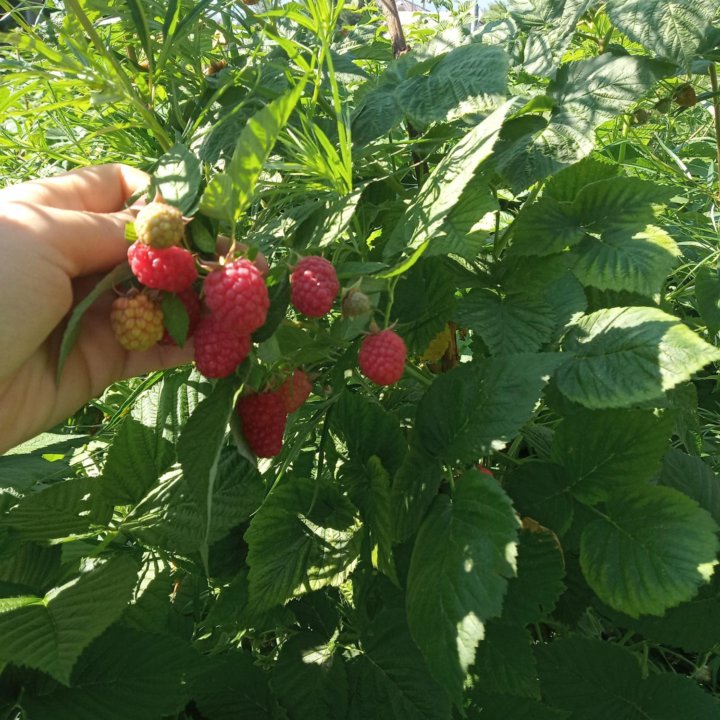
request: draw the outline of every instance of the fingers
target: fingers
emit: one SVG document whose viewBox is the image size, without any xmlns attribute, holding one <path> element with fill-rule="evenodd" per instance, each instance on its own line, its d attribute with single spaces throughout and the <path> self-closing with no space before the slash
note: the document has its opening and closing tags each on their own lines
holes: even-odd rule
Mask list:
<svg viewBox="0 0 720 720">
<path fill-rule="evenodd" d="M 17 203 L 3 208 L 0 212 L 0 232 L 22 238 L 24 243 L 34 243 L 38 254 L 45 256 L 47 261 L 62 269 L 71 279 L 94 273 L 104 273 L 126 259 L 128 245 L 124 238 L 125 224 L 133 220 L 133 214 L 128 211 L 104 214 L 68 210 L 42 206 Z"/>
<path fill-rule="evenodd" d="M 109 213 L 123 209 L 128 198 L 148 185 L 149 177 L 146 173 L 126 165 L 118 164 L 108 164 L 81 168 L 49 178 L 26 182 L 0 190 L 0 204 L 14 202 L 41 205 L 47 207 L 101 213 Z"/>
</svg>

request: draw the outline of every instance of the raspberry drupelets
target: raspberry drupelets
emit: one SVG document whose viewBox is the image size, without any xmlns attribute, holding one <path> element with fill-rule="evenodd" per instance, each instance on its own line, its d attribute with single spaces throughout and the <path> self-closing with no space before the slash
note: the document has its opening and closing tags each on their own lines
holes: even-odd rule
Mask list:
<svg viewBox="0 0 720 720">
<path fill-rule="evenodd" d="M 162 249 L 157 249 L 138 241 L 131 245 L 128 251 L 128 258 L 131 269 L 136 278 L 144 285 L 150 288 L 179 293 L 190 287 L 197 277 L 197 270 L 194 257 L 188 250 L 180 247 L 170 247 Z"/>
<path fill-rule="evenodd" d="M 308 376 L 305 372 L 299 369 L 295 369 L 292 375 L 286 379 L 276 392 L 281 398 L 288 413 L 292 413 L 299 409 L 311 393 L 312 385 Z"/>
<path fill-rule="evenodd" d="M 163 334 L 163 313 L 161 308 L 145 294 L 137 294 L 129 297 L 119 297 L 113 303 L 111 311 L 111 325 L 118 341 L 125 350 L 138 351 L 144 351 L 156 344 L 161 338 Z"/>
<path fill-rule="evenodd" d="M 206 277 L 204 285 L 205 303 L 215 316 L 226 325 L 228 329 L 236 333 L 249 335 L 264 324 L 270 303 L 263 276 L 255 265 L 244 257 L 230 263 L 218 270 L 213 271 Z"/>
<path fill-rule="evenodd" d="M 262 392 L 241 397 L 238 402 L 236 408 L 242 424 L 243 434 L 251 450 L 259 457 L 273 457 L 281 452 L 283 441 L 283 437 L 287 419 L 287 412 L 282 399 L 277 392 Z"/>
<path fill-rule="evenodd" d="M 339 291 L 339 282 L 333 265 L 323 257 L 317 256 L 308 256 L 299 261 L 290 275 L 291 291 L 291 302 L 298 311 L 310 317 L 321 317 L 329 312 Z"/>
<path fill-rule="evenodd" d="M 173 206 L 163 202 L 151 202 L 140 209 L 134 223 L 136 236 L 139 241 L 154 248 L 165 248 L 177 245 L 181 242 L 184 231 L 184 223 L 181 211 Z"/>
<path fill-rule="evenodd" d="M 359 367 L 363 374 L 378 385 L 391 385 L 397 382 L 403 375 L 407 352 L 405 344 L 401 337 L 390 328 L 367 336 L 363 341 L 358 355 Z"/>
<path fill-rule="evenodd" d="M 195 361 L 198 369 L 206 378 L 219 378 L 226 377 L 232 374 L 240 363 L 245 360 L 250 351 L 251 343 L 249 335 L 243 335 L 229 330 L 223 321 L 216 316 L 209 315 L 201 318 L 195 333 Z"/>
</svg>

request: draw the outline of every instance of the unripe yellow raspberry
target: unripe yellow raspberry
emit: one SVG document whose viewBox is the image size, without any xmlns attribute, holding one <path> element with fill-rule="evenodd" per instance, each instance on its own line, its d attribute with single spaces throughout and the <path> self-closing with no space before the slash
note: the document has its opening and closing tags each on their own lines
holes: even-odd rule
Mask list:
<svg viewBox="0 0 720 720">
<path fill-rule="evenodd" d="M 155 248 L 165 248 L 177 245 L 181 242 L 184 231 L 184 223 L 181 211 L 175 207 L 163 202 L 152 202 L 141 208 L 134 222 L 136 236 L 139 241 Z"/>
<path fill-rule="evenodd" d="M 146 295 L 141 293 L 133 296 L 119 297 L 114 301 L 111 312 L 111 323 L 115 336 L 124 349 L 134 351 L 144 351 L 156 344 L 162 338 L 164 330 L 164 317 L 161 307 Z"/>
<path fill-rule="evenodd" d="M 443 356 L 450 345 L 451 339 L 451 332 L 450 328 L 447 324 L 444 329 L 433 338 L 421 357 L 421 360 L 434 363 L 439 361 Z"/>
</svg>

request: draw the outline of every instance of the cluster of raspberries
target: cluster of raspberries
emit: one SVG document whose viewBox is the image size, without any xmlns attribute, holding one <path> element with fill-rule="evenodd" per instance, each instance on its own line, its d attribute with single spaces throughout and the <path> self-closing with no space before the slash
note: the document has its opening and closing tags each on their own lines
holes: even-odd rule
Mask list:
<svg viewBox="0 0 720 720">
<path fill-rule="evenodd" d="M 270 302 L 265 280 L 269 268 L 260 253 L 254 262 L 246 258 L 228 260 L 203 276 L 201 295 L 197 289 L 199 275 L 197 258 L 183 244 L 185 222 L 180 210 L 162 201 L 154 201 L 141 209 L 134 223 L 136 240 L 128 249 L 128 261 L 133 274 L 144 289 L 133 289 L 112 304 L 111 323 L 117 340 L 128 351 L 146 351 L 157 343 L 175 344 L 167 330 L 160 299 L 162 292 L 173 294 L 181 301 L 188 315 L 188 337 L 194 336 L 194 354 L 198 370 L 209 379 L 230 376 L 250 353 L 253 333 L 265 324 Z M 303 371 L 295 370 L 278 389 L 244 396 L 236 406 L 249 447 L 259 456 L 268 457 L 279 453 L 287 416 L 301 405 L 310 393 L 310 381 Z M 341 288 L 333 265 L 321 256 L 308 256 L 297 262 L 290 275 L 291 301 L 297 311 L 311 318 L 323 317 L 330 311 Z M 363 339 L 358 359 L 360 369 L 367 378 L 380 385 L 392 385 L 403 376 L 406 356 L 405 343 L 391 328 L 370 333 Z M 365 294 L 352 289 L 345 296 L 343 307 L 346 314 L 356 315 L 371 310 Z"/>
</svg>

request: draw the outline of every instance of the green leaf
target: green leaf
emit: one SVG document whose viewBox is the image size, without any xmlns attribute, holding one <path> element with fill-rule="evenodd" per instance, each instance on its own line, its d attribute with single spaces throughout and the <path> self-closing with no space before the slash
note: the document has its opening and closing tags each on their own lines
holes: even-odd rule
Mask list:
<svg viewBox="0 0 720 720">
<path fill-rule="evenodd" d="M 720 575 L 715 573 L 709 585 L 702 587 L 696 597 L 668 610 L 663 617 L 642 616 L 636 619 L 609 609 L 605 611 L 618 626 L 632 629 L 648 640 L 662 644 L 681 648 L 689 652 L 710 652 L 720 641 L 720 624 L 717 619 L 720 615 Z"/>
<path fill-rule="evenodd" d="M 447 463 L 459 462 L 467 465 L 496 449 L 500 449 L 515 436 L 524 423 L 528 421 L 549 375 L 564 358 L 558 354 L 517 354 L 507 358 L 499 357 L 468 365 L 463 365 L 436 379 L 417 405 L 416 429 L 419 442 L 429 454 Z"/>
<path fill-rule="evenodd" d="M 104 277 L 73 309 L 64 331 L 60 347 L 56 377 L 56 384 L 60 383 L 65 363 L 77 340 L 80 331 L 81 321 L 86 311 L 103 295 L 117 285 L 133 277 L 131 270 L 127 262 L 123 262 Z"/>
<path fill-rule="evenodd" d="M 201 199 L 201 209 L 206 215 L 233 223 L 237 222 L 250 205 L 254 197 L 257 182 L 265 164 L 282 130 L 287 123 L 303 91 L 306 83 L 302 82 L 290 91 L 275 100 L 252 116 L 238 138 L 230 164 L 225 172 L 215 176 L 208 185 Z"/>
<path fill-rule="evenodd" d="M 397 126 L 403 119 L 403 113 L 395 86 L 384 84 L 375 89 L 366 96 L 355 111 L 352 122 L 352 137 L 355 145 L 362 146 L 383 135 L 387 134 Z"/>
<path fill-rule="evenodd" d="M 675 720 L 679 717 L 702 719 L 716 717 L 718 713 L 718 703 L 712 696 L 704 692 L 692 680 L 670 673 L 658 673 L 641 680 L 640 668 L 636 658 L 627 650 L 617 645 L 589 638 L 571 637 L 536 646 L 543 695 L 554 705 L 571 711 L 573 720 L 605 720 L 609 718 L 622 718 L 626 720 Z"/>
<path fill-rule="evenodd" d="M 522 625 L 526 625 L 540 622 L 552 612 L 565 587 L 563 580 L 565 573 L 563 553 L 557 538 L 552 531 L 525 522 L 524 527 L 519 536 L 516 577 L 510 579 L 503 609 L 502 620 Z M 485 689 L 481 682 L 480 689 Z M 499 690 L 492 692 L 503 692 Z"/>
<path fill-rule="evenodd" d="M 596 720 L 611 718 L 623 718 L 629 720 L 640 720 L 642 716 L 636 714 L 633 706 L 637 696 L 641 680 L 639 663 L 632 653 L 618 645 L 589 638 L 570 637 L 535 646 L 543 695 L 552 705 L 571 711 L 573 720 Z"/>
<path fill-rule="evenodd" d="M 499 695 L 476 692 L 473 695 L 473 703 L 468 710 L 468 719 L 473 720 L 519 720 L 567 720 L 571 715 L 567 712 L 552 708 L 535 700 L 508 695 Z"/>
<path fill-rule="evenodd" d="M 112 508 L 97 492 L 93 492 L 97 487 L 92 479 L 83 477 L 53 484 L 40 491 L 27 495 L 8 513 L 0 518 L 0 527 L 11 528 L 18 537 L 24 540 L 47 540 L 66 537 L 86 532 L 91 524 L 103 525 L 108 523 L 112 516 Z"/>
<path fill-rule="evenodd" d="M 23 705 L 29 714 L 38 720 L 96 720 L 101 717 L 105 720 L 151 720 L 176 714 L 186 703 L 188 693 L 183 678 L 197 658 L 188 644 L 167 636 L 145 634 L 126 627 L 114 626 L 94 642 L 82 656 L 73 675 L 72 687 L 59 689 L 47 695 L 23 699 Z"/>
<path fill-rule="evenodd" d="M 577 23 L 592 3 L 587 0 L 565 0 L 561 2 L 535 2 L 531 4 L 520 4 L 513 6 L 513 16 L 521 25 L 529 28 L 522 53 L 524 70 L 533 75 L 552 77 L 573 38 Z"/>
<path fill-rule="evenodd" d="M 203 512 L 203 504 L 198 503 L 192 485 L 195 479 L 187 476 L 177 467 L 170 469 L 163 477 L 160 482 L 126 517 L 122 524 L 122 530 L 142 540 L 143 544 L 183 553 L 192 554 L 224 537 L 230 529 L 247 520 L 260 506 L 264 498 L 265 490 L 260 476 L 256 469 L 233 448 L 227 448 L 222 454 L 218 463 L 217 473 L 209 500 L 212 508 L 212 513 Z"/>
<path fill-rule="evenodd" d="M 194 679 L 193 700 L 203 715 L 214 720 L 236 720 L 241 717 L 245 720 L 266 720 L 270 717 L 271 698 L 268 685 L 268 675 L 255 665 L 250 653 L 232 652 L 206 658 L 201 671 Z"/>
<path fill-rule="evenodd" d="M 517 510 L 522 516 L 531 518 L 561 537 L 569 530 L 573 520 L 575 503 L 569 489 L 572 479 L 563 467 L 549 462 L 531 461 L 521 465 L 507 479 L 507 491 L 512 498 Z"/>
<path fill-rule="evenodd" d="M 518 522 L 509 500 L 495 480 L 472 470 L 457 480 L 455 495 L 452 500 L 443 495 L 438 496 L 420 529 L 414 546 L 407 582 L 407 609 L 410 632 L 424 656 L 434 677 L 448 692 L 458 707 L 462 707 L 463 687 L 468 671 L 474 660 L 476 647 L 485 635 L 485 621 L 500 615 L 508 579 L 514 575 Z"/>
<path fill-rule="evenodd" d="M 221 451 L 226 438 L 229 421 L 234 408 L 234 400 L 236 389 L 236 381 L 232 376 L 217 382 L 211 394 L 201 402 L 190 417 L 179 438 L 177 452 L 184 476 L 190 480 L 189 488 L 197 503 L 198 509 L 205 517 L 206 534 L 199 549 L 207 567 L 209 547 L 211 540 L 211 529 L 214 525 L 213 515 L 218 509 L 215 503 L 215 488 Z"/>
<path fill-rule="evenodd" d="M 475 660 L 471 670 L 475 686 L 483 693 L 498 693 L 539 699 L 540 693 L 536 664 L 532 649 L 532 639 L 529 632 L 523 627 L 494 620 L 486 624 L 486 634 L 477 649 Z M 474 698 L 472 691 L 469 697 Z"/>
<path fill-rule="evenodd" d="M 601 156 L 591 156 L 561 171 L 551 178 L 546 185 L 543 197 L 550 197 L 559 203 L 571 203 L 575 201 L 581 190 L 592 183 L 615 178 L 619 172 L 619 166 Z"/>
<path fill-rule="evenodd" d="M 469 328 L 478 334 L 492 355 L 510 355 L 537 351 L 551 338 L 557 322 L 556 316 L 549 305 L 540 298 L 523 296 L 518 294 L 501 296 L 486 290 L 473 290 L 460 301 L 456 315 L 456 320 L 460 326 Z"/>
<path fill-rule="evenodd" d="M 701 584 L 708 581 L 713 571 L 718 544 L 715 534 L 717 526 L 708 513 L 683 494 L 670 488 L 649 485 L 617 492 L 609 497 L 600 518 L 590 523 L 582 532 L 580 560 L 583 573 L 588 583 L 602 601 L 632 617 L 643 614 L 662 615 L 665 610 L 693 597 Z"/>
<path fill-rule="evenodd" d="M 676 318 L 657 309 L 648 307 L 627 307 L 601 310 L 581 318 L 566 336 L 563 348 L 573 356 L 554 374 L 558 387 L 567 398 L 590 408 L 612 408 L 627 407 L 644 401 L 656 399 L 666 391 L 687 380 L 705 365 L 720 358 L 720 352 L 700 338 Z"/>
<path fill-rule="evenodd" d="M 473 178 L 477 167 L 490 156 L 498 138 L 504 119 L 516 103 L 513 99 L 504 104 L 475 127 L 438 163 L 424 183 L 420 191 L 399 222 L 384 251 L 384 259 L 389 260 L 401 255 L 409 258 L 385 277 L 405 272 L 417 261 L 442 226 L 449 213 L 459 200 L 463 191 Z"/>
<path fill-rule="evenodd" d="M 61 549 L 59 545 L 45 546 L 29 542 L 22 544 L 18 550 L 10 557 L 0 560 L 0 596 L 13 594 L 35 594 L 47 592 L 55 583 L 59 575 L 61 560 Z M 6 588 L 9 584 L 15 587 L 15 592 L 6 592 Z"/>
<path fill-rule="evenodd" d="M 394 292 L 393 314 L 399 324 L 398 330 L 411 354 L 421 354 L 452 317 L 455 306 L 455 285 L 453 275 L 442 258 L 428 258 L 419 262 L 399 279 Z"/>
<path fill-rule="evenodd" d="M 347 391 L 342 394 L 332 411 L 331 419 L 333 429 L 341 435 L 347 447 L 350 458 L 354 463 L 367 466 L 373 457 L 380 460 L 383 466 L 388 472 L 393 473 L 401 466 L 406 450 L 406 446 L 398 418 L 376 403 L 361 395 Z"/>
<path fill-rule="evenodd" d="M 26 598 L 19 602 L 0 601 L 0 636 L 4 637 L 0 649 L 0 659 L 40 670 L 52 676 L 64 684 L 68 684 L 72 670 L 85 647 L 120 617 L 129 599 L 137 577 L 137 564 L 127 556 L 119 556 L 54 590 L 42 597 Z"/>
<path fill-rule="evenodd" d="M 440 460 L 427 454 L 420 443 L 413 442 L 393 481 L 390 501 L 393 526 L 393 539 L 399 542 L 406 540 L 417 531 L 426 513 L 436 496 L 443 477 L 443 469 Z"/>
<path fill-rule="evenodd" d="M 410 121 L 418 128 L 436 122 L 449 122 L 469 114 L 487 113 L 495 109 L 505 99 L 507 92 L 508 59 L 503 49 L 472 42 L 453 49 L 434 66 L 428 77 L 413 78 L 402 84 L 399 93 L 399 102 Z"/>
<path fill-rule="evenodd" d="M 163 293 L 161 304 L 162 308 L 165 327 L 173 340 L 179 347 L 183 347 L 187 339 L 189 327 L 189 316 L 184 304 L 177 295 L 170 293 Z"/>
<path fill-rule="evenodd" d="M 106 460 L 100 484 L 103 496 L 115 504 L 135 504 L 142 498 L 176 459 L 176 446 L 183 426 L 211 387 L 198 373 L 184 369 L 177 372 L 164 374 L 162 380 L 154 384 L 135 399 L 130 413 L 122 423 L 114 438 Z"/>
<path fill-rule="evenodd" d="M 706 265 L 698 269 L 695 278 L 695 294 L 698 310 L 708 329 L 712 335 L 716 335 L 720 330 L 720 281 L 717 271 L 711 271 Z"/>
<path fill-rule="evenodd" d="M 327 204 L 325 213 L 322 220 L 317 226 L 304 246 L 309 247 L 325 247 L 336 244 L 342 240 L 343 235 L 347 230 L 355 214 L 358 203 L 365 188 L 360 186 L 353 192 L 338 198 Z"/>
<path fill-rule="evenodd" d="M 249 547 L 247 561 L 249 566 L 250 606 L 252 612 L 261 611 L 286 602 L 292 598 L 323 587 L 340 585 L 352 571 L 357 561 L 362 538 L 356 508 L 331 485 L 302 478 L 295 478 L 290 482 L 280 486 L 271 493 L 252 520 L 245 537 Z"/>
<path fill-rule="evenodd" d="M 154 60 L 154 56 L 152 38 L 149 31 L 147 19 L 143 10 L 142 4 L 137 0 L 125 0 L 128 6 L 134 23 L 134 29 L 138 36 L 148 61 L 150 72 L 153 72 Z"/>
<path fill-rule="evenodd" d="M 410 635 L 405 615 L 401 610 L 383 609 L 361 633 L 361 654 L 347 663 L 350 686 L 350 705 L 347 720 L 366 720 L 370 718 L 402 718 L 406 720 L 449 720 L 451 707 L 450 701 L 446 693 L 430 674 L 425 661 Z"/>
<path fill-rule="evenodd" d="M 711 514 L 716 523 L 720 524 L 720 483 L 717 475 L 708 464 L 699 458 L 689 455 L 671 447 L 664 456 L 658 482 L 665 486 L 674 488 L 697 502 L 700 506 Z"/>
<path fill-rule="evenodd" d="M 177 207 L 185 214 L 194 208 L 202 179 L 200 164 L 197 158 L 188 148 L 181 144 L 176 144 L 159 159 L 158 164 L 154 171 L 150 190 L 152 194 L 159 192 L 165 201 Z"/>
<path fill-rule="evenodd" d="M 592 152 L 595 144 L 595 129 L 633 105 L 661 77 L 675 73 L 673 68 L 648 58 L 628 56 L 612 57 L 602 56 L 567 64 L 561 67 L 547 91 L 556 104 L 550 119 L 537 134 L 534 128 L 528 133 L 508 142 L 499 150 L 499 168 L 514 190 L 519 192 L 540 180 L 580 161 Z"/>
<path fill-rule="evenodd" d="M 593 411 L 581 410 L 565 418 L 556 429 L 552 451 L 553 460 L 564 467 L 572 481 L 568 488 L 579 501 L 593 504 L 606 499 L 609 494 L 638 485 L 644 485 L 658 470 L 672 433 L 673 417 L 667 413 L 658 418 L 652 411 L 636 410 L 615 410 Z"/>
<path fill-rule="evenodd" d="M 697 52 L 710 28 L 710 23 L 714 18 L 717 8 L 713 0 L 665 0 L 659 3 L 652 0 L 608 0 L 607 11 L 613 24 L 631 39 L 641 44 L 656 56 L 670 60 L 689 71 Z"/>
<path fill-rule="evenodd" d="M 393 540 L 390 503 L 390 476 L 377 456 L 371 456 L 361 467 L 351 462 L 343 466 L 342 473 L 350 498 L 359 509 L 363 523 L 368 531 L 372 548 L 372 565 L 385 574 L 397 585 L 398 581 L 392 549 Z"/>
<path fill-rule="evenodd" d="M 283 644 L 272 671 L 271 688 L 288 713 L 289 720 L 303 720 L 310 718 L 321 720 L 331 720 L 345 717 L 348 700 L 348 685 L 345 665 L 341 654 L 335 652 L 333 646 L 319 633 L 304 632 L 296 635 Z"/>
<path fill-rule="evenodd" d="M 663 229 L 647 225 L 645 229 L 635 232 L 624 229 L 615 229 L 604 233 L 598 238 L 588 235 L 576 246 L 571 267 L 580 283 L 604 290 L 627 291 L 651 297 L 659 293 L 680 252 L 676 244 Z"/>
</svg>

